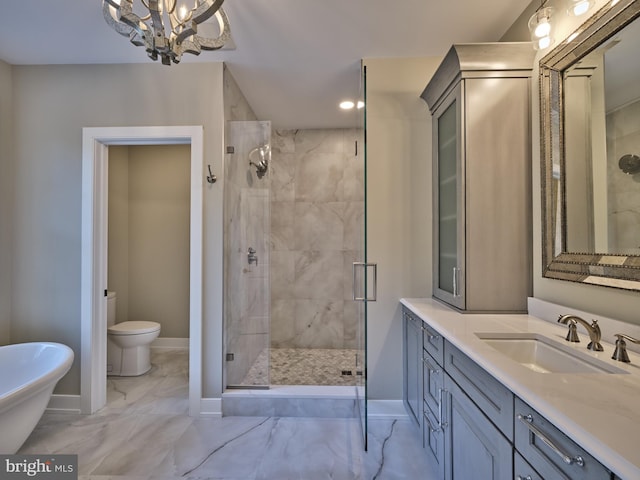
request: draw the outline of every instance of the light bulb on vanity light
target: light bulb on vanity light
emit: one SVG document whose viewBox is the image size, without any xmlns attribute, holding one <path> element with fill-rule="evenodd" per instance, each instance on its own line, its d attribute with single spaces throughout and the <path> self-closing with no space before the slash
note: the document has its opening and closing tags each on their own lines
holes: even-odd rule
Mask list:
<svg viewBox="0 0 640 480">
<path fill-rule="evenodd" d="M 553 12 L 553 7 L 544 7 L 536 11 L 529 20 L 528 25 L 531 35 L 531 39 L 533 43 L 534 49 L 539 50 L 549 47 L 552 43 L 552 28 L 551 19 Z"/>
<path fill-rule="evenodd" d="M 594 4 L 594 0 L 569 0 L 569 7 L 567 11 L 569 15 L 578 17 L 585 14 L 592 8 Z"/>
<path fill-rule="evenodd" d="M 569 0 L 569 7 L 566 12 L 573 17 L 578 17 L 588 12 L 594 4 L 594 0 Z"/>
</svg>

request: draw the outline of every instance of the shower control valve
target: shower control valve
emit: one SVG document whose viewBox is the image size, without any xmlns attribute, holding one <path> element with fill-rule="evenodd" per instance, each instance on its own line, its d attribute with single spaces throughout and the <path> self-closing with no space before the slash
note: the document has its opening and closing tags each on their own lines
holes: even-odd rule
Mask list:
<svg viewBox="0 0 640 480">
<path fill-rule="evenodd" d="M 256 250 L 254 248 L 250 247 L 248 248 L 247 259 L 248 263 L 250 266 L 253 262 L 257 267 L 258 265 L 258 258 L 256 254 Z"/>
</svg>

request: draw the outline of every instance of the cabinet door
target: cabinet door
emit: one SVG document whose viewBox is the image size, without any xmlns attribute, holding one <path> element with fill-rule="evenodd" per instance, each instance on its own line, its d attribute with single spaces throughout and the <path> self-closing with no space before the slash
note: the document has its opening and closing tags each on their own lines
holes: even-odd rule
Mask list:
<svg viewBox="0 0 640 480">
<path fill-rule="evenodd" d="M 445 435 L 445 480 L 466 480 L 476 478 L 486 480 L 500 480 L 513 477 L 513 455 L 511 445 L 496 427 L 486 418 L 482 412 L 466 395 L 449 376 L 445 374 L 445 389 L 449 392 L 448 396 Z"/>
<path fill-rule="evenodd" d="M 403 398 L 406 410 L 411 418 L 419 425 L 421 425 L 422 385 L 422 329 L 421 327 L 422 321 L 416 318 L 405 310 L 403 313 L 403 341 L 404 347 L 403 364 L 404 387 Z"/>
<path fill-rule="evenodd" d="M 433 190 L 434 216 L 433 234 L 434 250 L 434 275 L 433 290 L 434 296 L 460 309 L 465 309 L 465 293 L 464 264 L 465 260 L 464 201 L 464 164 L 462 154 L 464 148 L 463 139 L 462 119 L 463 105 L 462 87 L 459 83 L 433 114 L 433 172 L 434 186 Z"/>
</svg>

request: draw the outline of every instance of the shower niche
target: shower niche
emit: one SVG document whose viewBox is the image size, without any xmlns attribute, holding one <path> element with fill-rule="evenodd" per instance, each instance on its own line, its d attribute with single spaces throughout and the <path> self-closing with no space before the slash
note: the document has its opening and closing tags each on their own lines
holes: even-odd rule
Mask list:
<svg viewBox="0 0 640 480">
<path fill-rule="evenodd" d="M 225 205 L 224 209 L 225 253 L 225 339 L 226 387 L 267 387 L 269 383 L 270 307 L 270 287 L 269 280 L 270 258 L 269 244 L 270 232 L 270 185 L 271 125 L 269 121 L 233 121 L 228 123 L 227 148 L 225 159 Z"/>
</svg>

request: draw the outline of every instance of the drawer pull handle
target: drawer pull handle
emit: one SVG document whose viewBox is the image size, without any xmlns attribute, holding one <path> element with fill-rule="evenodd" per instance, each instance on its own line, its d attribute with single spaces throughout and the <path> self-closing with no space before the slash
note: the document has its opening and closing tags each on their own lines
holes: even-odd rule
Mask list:
<svg viewBox="0 0 640 480">
<path fill-rule="evenodd" d="M 443 422 L 443 394 L 448 391 L 439 387 L 438 417 L 437 422 L 437 427 L 434 428 L 429 417 L 425 406 L 424 416 L 428 423 L 429 427 L 432 432 L 436 432 L 441 430 L 443 431 L 448 426 L 448 422 Z"/>
<path fill-rule="evenodd" d="M 431 331 L 430 331 L 428 327 L 424 327 L 423 330 L 424 331 L 427 333 L 427 339 L 430 341 L 435 341 L 440 339 L 440 335 L 437 332 L 435 333 Z"/>
<path fill-rule="evenodd" d="M 531 476 L 531 475 L 524 476 L 518 475 L 517 475 L 516 479 L 519 480 L 533 480 Z"/>
<path fill-rule="evenodd" d="M 448 426 L 447 422 L 443 421 L 443 414 L 444 416 L 443 409 L 443 396 L 447 391 L 446 389 L 440 388 L 439 389 L 439 394 L 438 411 L 440 426 L 444 431 L 444 428 Z"/>
<path fill-rule="evenodd" d="M 429 417 L 427 413 L 425 411 L 424 416 L 424 417 L 428 424 L 429 429 L 434 433 L 437 433 L 439 430 L 440 432 L 441 427 L 439 425 L 437 428 L 433 427 L 433 426 Z"/>
<path fill-rule="evenodd" d="M 526 415 L 518 414 L 517 418 L 525 424 L 529 430 L 541 440 L 555 453 L 560 457 L 565 464 L 570 465 L 575 464 L 581 467 L 584 467 L 584 460 L 580 455 L 573 457 L 561 451 L 544 432 L 541 431 L 538 427 L 533 424 L 533 417 L 529 414 Z"/>
<path fill-rule="evenodd" d="M 423 361 L 428 370 L 434 374 L 439 374 L 440 372 L 440 370 L 432 366 L 432 365 L 428 359 L 424 357 Z"/>
</svg>

